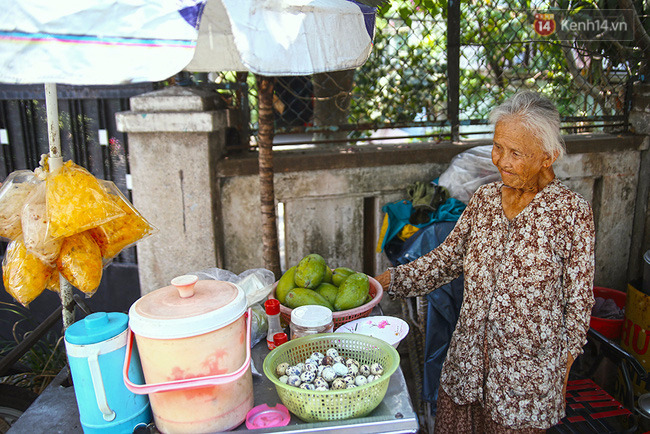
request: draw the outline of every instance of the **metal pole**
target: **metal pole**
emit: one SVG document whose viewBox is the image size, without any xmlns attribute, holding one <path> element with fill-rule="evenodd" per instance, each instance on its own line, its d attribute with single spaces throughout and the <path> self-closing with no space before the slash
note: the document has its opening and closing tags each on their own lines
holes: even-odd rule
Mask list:
<svg viewBox="0 0 650 434">
<path fill-rule="evenodd" d="M 49 157 L 48 161 L 50 173 L 63 166 L 63 160 L 60 143 L 60 137 L 57 89 L 56 84 L 52 83 L 45 83 L 45 95 L 49 145 Z M 62 307 L 63 327 L 64 332 L 70 324 L 74 323 L 74 312 L 73 291 L 72 286 L 64 277 L 60 275 L 60 295 Z"/>
<path fill-rule="evenodd" d="M 461 15 L 460 0 L 449 0 L 448 5 L 448 20 L 447 24 L 448 28 L 447 56 L 448 72 L 448 117 L 451 127 L 451 141 L 459 141 L 459 120 L 460 80 L 460 27 Z"/>
</svg>

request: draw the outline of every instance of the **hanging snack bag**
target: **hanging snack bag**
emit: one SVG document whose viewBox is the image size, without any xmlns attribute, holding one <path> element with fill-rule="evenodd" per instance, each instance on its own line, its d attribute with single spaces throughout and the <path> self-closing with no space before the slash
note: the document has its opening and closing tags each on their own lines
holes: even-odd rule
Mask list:
<svg viewBox="0 0 650 434">
<path fill-rule="evenodd" d="M 68 237 L 100 225 L 125 214 L 124 212 L 106 192 L 97 179 L 85 169 L 75 164 L 71 161 L 67 161 L 62 167 L 49 174 L 47 178 L 47 189 L 46 198 L 51 237 L 55 238 Z"/>
<path fill-rule="evenodd" d="M 27 251 L 21 239 L 18 239 L 11 242 L 8 246 L 2 266 L 3 274 L 3 281 L 5 289 L 13 298 L 24 306 L 26 306 L 33 300 L 43 292 L 55 271 L 54 267 L 49 266 Z"/>
<path fill-rule="evenodd" d="M 124 211 L 125 215 L 111 220 L 89 231 L 101 250 L 102 256 L 105 260 L 110 260 L 119 254 L 122 250 L 151 235 L 157 231 L 130 203 L 115 184 L 110 181 L 100 181 L 116 204 Z"/>
<path fill-rule="evenodd" d="M 4 181 L 0 190 L 0 237 L 12 240 L 18 238 L 21 234 L 21 211 L 25 203 L 27 197 L 36 184 L 37 179 L 33 172 L 26 170 L 19 170 L 11 173 Z"/>
<path fill-rule="evenodd" d="M 102 275 L 103 265 L 100 249 L 89 233 L 87 231 L 65 238 L 63 241 L 60 254 L 57 260 L 57 267 L 62 276 L 75 287 L 89 295 L 93 295 L 100 283 Z"/>
<path fill-rule="evenodd" d="M 21 222 L 22 226 L 24 244 L 28 251 L 36 256 L 44 262 L 53 266 L 59 254 L 63 240 L 62 238 L 53 238 L 49 231 L 46 202 L 46 182 L 40 182 L 32 190 L 25 202 L 22 212 Z"/>
</svg>

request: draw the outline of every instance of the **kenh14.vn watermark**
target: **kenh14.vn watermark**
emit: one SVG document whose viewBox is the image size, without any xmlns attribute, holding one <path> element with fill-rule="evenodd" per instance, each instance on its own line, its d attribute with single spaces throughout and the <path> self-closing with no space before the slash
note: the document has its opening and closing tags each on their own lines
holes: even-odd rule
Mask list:
<svg viewBox="0 0 650 434">
<path fill-rule="evenodd" d="M 565 10 L 537 11 L 533 13 L 533 27 L 536 38 L 554 38 L 558 40 L 587 41 L 629 41 L 633 39 L 634 31 L 634 21 L 632 17 L 632 11 L 623 9 L 606 10 L 582 9 L 580 10 Z"/>
</svg>

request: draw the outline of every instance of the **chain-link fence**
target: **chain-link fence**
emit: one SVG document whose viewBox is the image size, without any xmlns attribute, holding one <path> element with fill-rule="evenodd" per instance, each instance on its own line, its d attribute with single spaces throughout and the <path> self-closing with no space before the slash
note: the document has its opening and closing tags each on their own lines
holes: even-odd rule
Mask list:
<svg viewBox="0 0 650 434">
<path fill-rule="evenodd" d="M 410 141 L 433 141 L 481 137 L 488 133 L 487 119 L 490 109 L 520 89 L 535 89 L 552 98 L 558 106 L 566 133 L 588 132 L 618 132 L 627 130 L 627 114 L 631 101 L 630 88 L 633 81 L 645 79 L 650 56 L 648 2 L 577 2 L 496 0 L 491 1 L 394 0 L 378 11 L 373 50 L 367 62 L 356 70 L 301 77 L 278 77 L 275 82 L 276 145 L 301 143 L 360 145 L 372 143 L 402 143 Z M 257 121 L 257 102 L 255 78 L 252 74 L 219 73 L 215 80 L 229 99 L 246 114 L 254 143 Z M 623 4 L 626 10 L 611 10 Z"/>
</svg>

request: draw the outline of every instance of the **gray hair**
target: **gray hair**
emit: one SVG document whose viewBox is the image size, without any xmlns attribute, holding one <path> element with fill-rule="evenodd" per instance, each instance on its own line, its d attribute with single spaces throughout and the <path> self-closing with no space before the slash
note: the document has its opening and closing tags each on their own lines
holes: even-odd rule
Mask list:
<svg viewBox="0 0 650 434">
<path fill-rule="evenodd" d="M 492 110 L 489 116 L 490 122 L 495 125 L 499 122 L 507 118 L 520 121 L 534 136 L 540 139 L 542 150 L 560 159 L 566 153 L 564 141 L 561 135 L 560 128 L 560 117 L 557 109 L 553 102 L 537 93 L 532 91 L 520 91 Z"/>
</svg>

